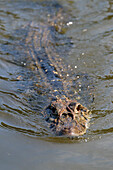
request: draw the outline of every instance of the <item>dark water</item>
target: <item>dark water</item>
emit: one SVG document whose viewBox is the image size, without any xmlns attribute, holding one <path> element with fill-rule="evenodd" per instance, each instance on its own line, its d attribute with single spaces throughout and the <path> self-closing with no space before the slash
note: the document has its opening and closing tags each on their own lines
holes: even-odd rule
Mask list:
<svg viewBox="0 0 113 170">
<path fill-rule="evenodd" d="M 51 5 L 55 3 L 48 1 L 26 1 L 28 0 L 21 1 L 17 0 L 13 1 L 0 1 L 0 131 L 1 137 L 0 141 L 1 151 L 1 156 L 0 161 L 1 169 L 72 169 L 112 169 L 113 163 L 112 159 L 113 151 L 112 147 L 113 129 L 113 99 L 112 101 L 113 93 L 113 62 L 112 57 L 113 45 L 113 2 L 109 0 L 74 0 L 70 1 L 63 0 L 55 5 Z M 48 14 L 52 14 L 59 5 L 59 4 L 63 6 L 65 12 L 64 16 L 66 23 L 66 31 L 63 36 L 71 39 L 71 44 L 73 44 L 67 53 L 68 44 L 63 43 L 59 44 L 59 49 L 65 49 L 62 53 L 62 59 L 70 65 L 75 75 L 79 75 L 83 74 L 88 75 L 88 81 L 80 79 L 81 83 L 76 90 L 78 93 L 78 99 L 84 104 L 89 103 L 88 107 L 92 108 L 92 116 L 90 128 L 88 129 L 87 134 L 80 138 L 72 140 L 63 137 L 55 137 L 51 132 L 43 117 L 40 112 L 48 101 L 48 96 L 44 95 L 45 89 L 37 89 L 34 83 L 41 84 L 39 77 L 26 66 L 27 64 L 24 46 L 21 41 L 27 33 L 23 31 L 24 26 L 32 21 L 35 23 L 46 23 Z M 84 86 L 86 85 L 90 87 L 94 86 L 93 95 L 95 96 L 95 100 L 91 103 L 91 99 L 87 98 L 91 92 L 86 93 Z M 63 42 L 63 37 L 61 36 L 60 42 Z"/>
</svg>

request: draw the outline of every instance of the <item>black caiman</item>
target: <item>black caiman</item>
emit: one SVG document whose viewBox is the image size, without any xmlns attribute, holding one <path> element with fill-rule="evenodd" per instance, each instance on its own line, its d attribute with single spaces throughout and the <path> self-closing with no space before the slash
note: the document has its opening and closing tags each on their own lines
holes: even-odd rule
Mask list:
<svg viewBox="0 0 113 170">
<path fill-rule="evenodd" d="M 67 67 L 63 62 L 61 57 L 57 48 L 59 48 L 57 45 L 58 40 L 60 36 L 65 35 L 66 26 L 65 25 L 63 14 L 63 9 L 59 6 L 57 6 L 57 11 L 53 16 L 49 15 L 47 17 L 47 21 L 44 23 L 35 23 L 31 22 L 30 24 L 26 26 L 26 27 L 30 28 L 26 36 L 25 41 L 26 50 L 30 64 L 31 69 L 37 69 L 40 75 L 41 81 L 42 79 L 46 90 L 47 89 L 51 90 L 47 93 L 51 93 L 53 97 L 50 104 L 42 111 L 43 114 L 50 127 L 55 133 L 57 135 L 79 136 L 85 134 L 88 127 L 89 122 L 90 118 L 90 111 L 76 100 L 76 99 L 71 98 L 68 96 L 69 86 L 68 88 L 69 83 L 70 82 L 66 81 L 66 77 L 68 78 L 69 76 L 65 68 Z M 69 72 L 70 70 L 70 65 L 68 68 Z"/>
</svg>

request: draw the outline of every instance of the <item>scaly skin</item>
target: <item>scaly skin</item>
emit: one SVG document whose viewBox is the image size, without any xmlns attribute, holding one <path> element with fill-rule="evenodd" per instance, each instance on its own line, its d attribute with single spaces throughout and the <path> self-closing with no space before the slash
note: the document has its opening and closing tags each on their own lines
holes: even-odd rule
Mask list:
<svg viewBox="0 0 113 170">
<path fill-rule="evenodd" d="M 29 24 L 29 30 L 27 35 L 25 39 L 25 48 L 27 52 L 28 60 L 31 62 L 30 67 L 33 69 L 37 68 L 40 74 L 41 79 L 43 79 L 44 84 L 45 88 L 49 88 L 51 93 L 55 99 L 51 101 L 50 105 L 45 108 L 43 112 L 45 114 L 46 120 L 49 123 L 50 127 L 55 133 L 57 135 L 79 136 L 85 134 L 88 127 L 88 125 L 90 118 L 90 111 L 75 100 L 69 99 L 68 96 L 67 92 L 68 90 L 65 81 L 66 80 L 62 78 L 64 77 L 66 73 L 64 64 L 57 51 L 54 47 L 55 40 L 56 38 L 56 33 L 58 37 L 58 35 L 63 34 L 63 20 L 62 9 L 59 9 L 56 16 L 53 17 L 48 19 L 47 23 L 37 23 L 39 24 L 33 23 L 33 22 Z"/>
</svg>

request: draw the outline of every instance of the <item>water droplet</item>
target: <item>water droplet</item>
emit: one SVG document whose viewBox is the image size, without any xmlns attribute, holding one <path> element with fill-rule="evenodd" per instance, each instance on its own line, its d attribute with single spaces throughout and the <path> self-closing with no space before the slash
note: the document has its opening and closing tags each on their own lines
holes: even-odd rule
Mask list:
<svg viewBox="0 0 113 170">
<path fill-rule="evenodd" d="M 86 32 L 87 30 L 88 29 L 83 29 L 83 32 Z"/>
<path fill-rule="evenodd" d="M 85 139 L 85 143 L 86 142 L 89 140 Z"/>
<path fill-rule="evenodd" d="M 70 21 L 70 22 L 67 23 L 67 26 L 72 25 L 74 23 Z"/>
</svg>

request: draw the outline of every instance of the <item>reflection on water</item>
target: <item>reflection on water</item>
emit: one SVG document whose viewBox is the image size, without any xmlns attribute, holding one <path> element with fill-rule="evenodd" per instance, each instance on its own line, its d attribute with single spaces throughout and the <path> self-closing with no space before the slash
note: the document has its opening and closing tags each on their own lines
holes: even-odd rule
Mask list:
<svg viewBox="0 0 113 170">
<path fill-rule="evenodd" d="M 64 7 L 65 12 L 63 17 L 72 24 L 65 24 L 65 34 L 60 36 L 56 49 L 59 48 L 61 57 L 73 70 L 73 75 L 79 76 L 84 75 L 89 78 L 76 80 L 72 80 L 76 84 L 76 91 L 78 94 L 78 99 L 84 104 L 88 105 L 92 109 L 92 113 L 91 125 L 86 135 L 72 142 L 84 140 L 87 141 L 107 134 L 111 134 L 113 130 L 112 121 L 113 123 L 113 99 L 112 101 L 113 93 L 113 67 L 112 69 L 113 62 L 112 57 L 113 45 L 113 30 L 112 26 L 113 14 L 113 5 L 112 1 L 100 0 L 90 1 L 92 0 L 67 1 L 63 0 L 61 3 Z M 28 54 L 26 54 L 24 41 L 22 41 L 23 37 L 26 37 L 27 31 L 22 28 L 26 28 L 26 25 L 32 21 L 35 23 L 47 23 L 47 16 L 52 15 L 59 5 L 58 3 L 54 4 L 47 1 L 13 1 L 8 0 L 0 2 L 1 9 L 0 10 L 0 116 L 1 128 L 19 132 L 34 137 L 44 137 L 46 140 L 60 142 L 67 141 L 63 138 L 50 137 L 55 135 L 51 133 L 51 132 L 48 126 L 40 112 L 50 101 L 47 95 L 49 89 L 45 89 L 41 82 L 40 77 L 35 71 L 31 71 L 31 68 L 27 67 L 30 61 L 26 60 Z M 87 86 L 96 88 L 93 94 L 96 99 L 92 102 L 90 96 L 91 91 L 86 90 Z M 71 37 L 71 42 L 73 45 L 70 49 L 69 43 L 64 41 L 64 37 Z M 72 88 L 71 84 L 69 88 Z"/>
</svg>

